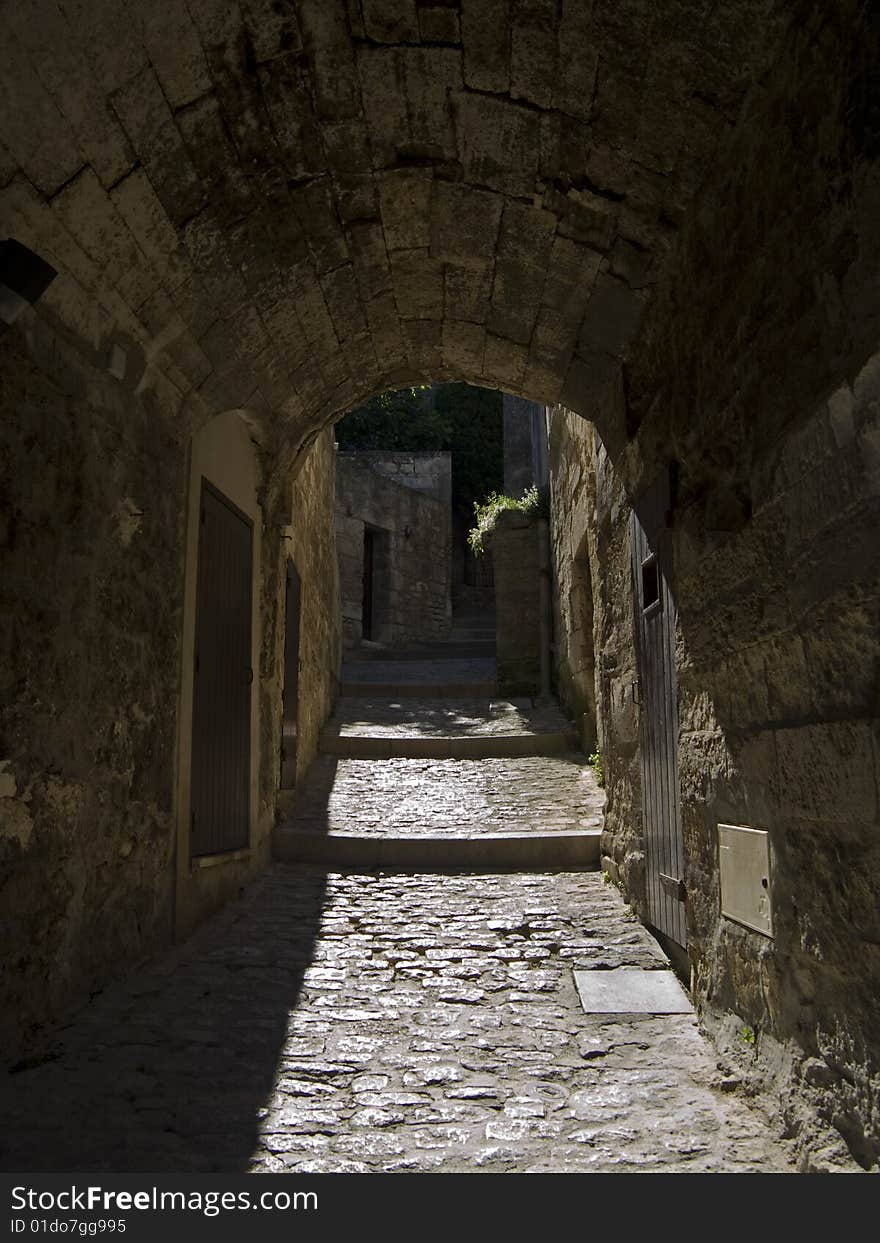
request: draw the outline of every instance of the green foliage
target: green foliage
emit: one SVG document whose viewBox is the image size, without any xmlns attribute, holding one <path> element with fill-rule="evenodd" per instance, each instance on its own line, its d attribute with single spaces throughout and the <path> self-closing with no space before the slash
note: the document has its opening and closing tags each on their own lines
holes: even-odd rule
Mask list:
<svg viewBox="0 0 880 1243">
<path fill-rule="evenodd" d="M 457 383 L 431 387 L 421 386 L 380 394 L 344 417 L 336 427 L 338 444 L 344 450 L 449 451 L 452 455 L 452 501 L 454 507 L 467 513 L 477 497 L 501 487 L 503 478 L 502 399 L 499 392 Z"/>
<path fill-rule="evenodd" d="M 746 1044 L 750 1046 L 755 1046 L 757 1037 L 754 1028 L 747 1024 L 740 1029 L 739 1034 L 741 1040 Z"/>
<path fill-rule="evenodd" d="M 599 787 L 604 787 L 605 783 L 605 776 L 601 752 L 597 748 L 588 758 L 588 763 L 593 767 L 595 779 Z"/>
<path fill-rule="evenodd" d="M 499 514 L 508 510 L 517 510 L 527 515 L 539 515 L 542 499 L 538 488 L 534 485 L 523 493 L 520 498 L 515 498 L 493 491 L 483 504 L 474 501 L 476 524 L 468 533 L 468 542 L 475 555 L 480 556 L 485 552 L 484 538 L 493 530 Z"/>
</svg>

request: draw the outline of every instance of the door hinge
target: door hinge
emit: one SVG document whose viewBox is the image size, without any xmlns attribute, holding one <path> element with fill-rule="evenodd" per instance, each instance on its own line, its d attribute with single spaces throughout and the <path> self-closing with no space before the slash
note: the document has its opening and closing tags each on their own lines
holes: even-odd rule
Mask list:
<svg viewBox="0 0 880 1243">
<path fill-rule="evenodd" d="M 662 887 L 666 893 L 676 901 L 684 903 L 687 899 L 687 893 L 683 878 L 675 877 L 660 873 L 658 875 Z"/>
</svg>

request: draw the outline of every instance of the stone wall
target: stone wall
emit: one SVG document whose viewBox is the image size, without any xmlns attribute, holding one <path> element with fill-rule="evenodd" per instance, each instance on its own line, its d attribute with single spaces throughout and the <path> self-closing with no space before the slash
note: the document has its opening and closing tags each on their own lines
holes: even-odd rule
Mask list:
<svg viewBox="0 0 880 1243">
<path fill-rule="evenodd" d="M 554 575 L 553 620 L 556 689 L 561 702 L 580 727 L 585 753 L 591 754 L 597 744 L 593 592 L 594 588 L 593 568 L 597 557 L 595 524 L 596 486 L 594 463 L 594 434 L 591 424 L 557 406 L 551 413 L 550 437 L 551 517 L 552 562 Z"/>
<path fill-rule="evenodd" d="M 39 1029 L 171 937 L 175 811 L 173 798 L 182 598 L 182 544 L 187 483 L 184 430 L 163 404 L 100 372 L 65 342 L 41 331 L 30 353 L 22 336 L 7 330 L 0 339 L 0 544 L 3 586 L 0 745 L 0 1022 L 4 1058 L 30 1053 Z"/>
<path fill-rule="evenodd" d="M 303 775 L 317 752 L 319 733 L 332 709 L 337 691 L 341 657 L 341 620 L 338 563 L 335 532 L 336 454 L 332 429 L 326 429 L 319 437 L 292 485 L 291 523 L 281 553 L 292 558 L 300 574 L 302 586 L 300 638 L 299 702 L 297 717 L 297 773 Z M 280 657 L 278 667 L 283 678 L 282 661 Z"/>
<path fill-rule="evenodd" d="M 238 891 L 267 862 L 277 794 L 283 640 L 279 568 L 288 544 L 300 564 L 306 613 L 302 638 L 300 757 L 307 764 L 336 687 L 338 608 L 332 515 L 334 456 L 329 432 L 308 452 L 277 521 L 259 507 L 263 453 L 240 418 L 205 421 L 181 409 L 181 396 L 140 366 L 120 382 L 100 364 L 105 354 L 29 315 L 22 330 L 7 330 L 0 339 L 0 544 L 3 585 L 0 744 L 0 1054 L 5 1061 L 36 1055 L 54 1024 L 106 984 L 191 930 L 205 914 Z M 249 849 L 221 866 L 192 868 L 189 860 L 187 787 L 179 759 L 191 732 L 192 620 L 186 622 L 185 583 L 194 583 L 198 491 L 202 474 L 226 488 L 223 462 L 239 477 L 248 454 L 254 458 L 251 492 L 256 520 L 256 572 L 264 606 L 256 612 L 261 674 L 255 685 L 252 823 Z"/>
<path fill-rule="evenodd" d="M 343 641 L 346 647 L 356 646 L 363 638 L 364 544 L 365 526 L 376 534 L 375 606 L 373 640 L 394 645 L 447 636 L 451 621 L 451 466 L 449 453 L 338 453 L 337 458 L 336 525 L 342 610 Z"/>
<path fill-rule="evenodd" d="M 591 456 L 596 483 L 594 571 L 600 736 L 611 778 L 604 862 L 643 911 L 643 851 L 634 713 L 624 699 L 634 660 L 626 501 L 672 464 L 672 587 L 678 609 L 679 752 L 690 965 L 697 1003 L 741 1079 L 753 1089 L 774 1084 L 786 1128 L 800 1139 L 807 1165 L 842 1168 L 851 1158 L 868 1167 L 880 1158 L 880 1049 L 878 1043 L 880 838 L 877 829 L 880 637 L 880 393 L 878 265 L 880 258 L 876 120 L 868 109 L 879 35 L 849 3 L 831 11 L 807 4 L 796 31 L 719 148 L 717 163 L 685 225 L 624 368 L 596 367 L 592 389 L 594 413 L 614 465 L 600 448 Z M 722 821 L 769 831 L 774 937 L 768 938 L 720 915 L 717 826 Z M 557 464 L 575 501 L 574 461 L 589 475 L 590 455 L 582 437 L 564 437 Z"/>
<path fill-rule="evenodd" d="M 536 693 L 540 685 L 540 609 L 541 605 L 538 526 L 534 518 L 514 510 L 499 512 L 487 541 L 492 558 L 495 595 L 498 688 L 502 694 L 523 695 Z"/>
</svg>

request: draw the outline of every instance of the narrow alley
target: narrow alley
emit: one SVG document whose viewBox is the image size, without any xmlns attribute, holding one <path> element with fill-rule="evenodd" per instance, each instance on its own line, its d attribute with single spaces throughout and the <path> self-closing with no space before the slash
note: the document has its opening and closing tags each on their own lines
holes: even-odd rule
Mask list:
<svg viewBox="0 0 880 1243">
<path fill-rule="evenodd" d="M 581 972 L 616 981 L 632 969 L 669 984 L 674 978 L 665 955 L 596 868 L 603 796 L 558 707 L 471 696 L 494 689 L 495 660 L 454 642 L 353 660 L 343 668 L 344 688 L 361 692 L 341 699 L 291 813 L 276 829 L 276 857 L 318 859 L 318 864 L 276 862 L 235 904 L 165 962 L 95 1000 L 62 1034 L 48 1061 L 16 1073 L 0 1164 L 13 1168 L 259 1172 L 444 1172 L 787 1171 L 791 1157 L 736 1091 L 737 1080 L 721 1070 L 682 990 L 673 984 L 672 1012 L 585 1012 L 574 977 Z M 430 868 L 479 866 L 489 860 L 504 871 L 444 872 Z M 360 861 L 362 870 L 329 870 L 329 860 Z"/>
<path fill-rule="evenodd" d="M 880 21 L 870 0 L 669 0 L 32 0 L 5 6 L 0 113 L 0 1162 L 12 1170 L 190 1171 L 880 1171 Z"/>
</svg>

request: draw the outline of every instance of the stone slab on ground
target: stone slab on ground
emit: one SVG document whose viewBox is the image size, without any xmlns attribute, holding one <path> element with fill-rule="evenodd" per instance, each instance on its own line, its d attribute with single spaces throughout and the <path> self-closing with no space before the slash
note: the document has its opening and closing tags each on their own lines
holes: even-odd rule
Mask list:
<svg viewBox="0 0 880 1243">
<path fill-rule="evenodd" d="M 786 1150 L 768 1134 L 764 1121 L 723 1081 L 711 1048 L 690 1015 L 628 1017 L 584 1015 L 574 985 L 574 969 L 665 966 L 664 955 L 598 873 L 521 876 L 352 875 L 278 864 L 173 956 L 99 996 L 62 1032 L 51 1060 L 7 1077 L 0 1108 L 0 1167 L 9 1170 L 119 1171 L 400 1172 L 786 1171 L 791 1168 Z"/>
<path fill-rule="evenodd" d="M 575 971 L 575 982 L 584 1012 L 590 1014 L 625 1014 L 630 1015 L 685 1014 L 694 1012 L 694 1008 L 686 993 L 672 971 L 642 969 L 644 968 L 622 966 L 610 971 Z"/>
</svg>

